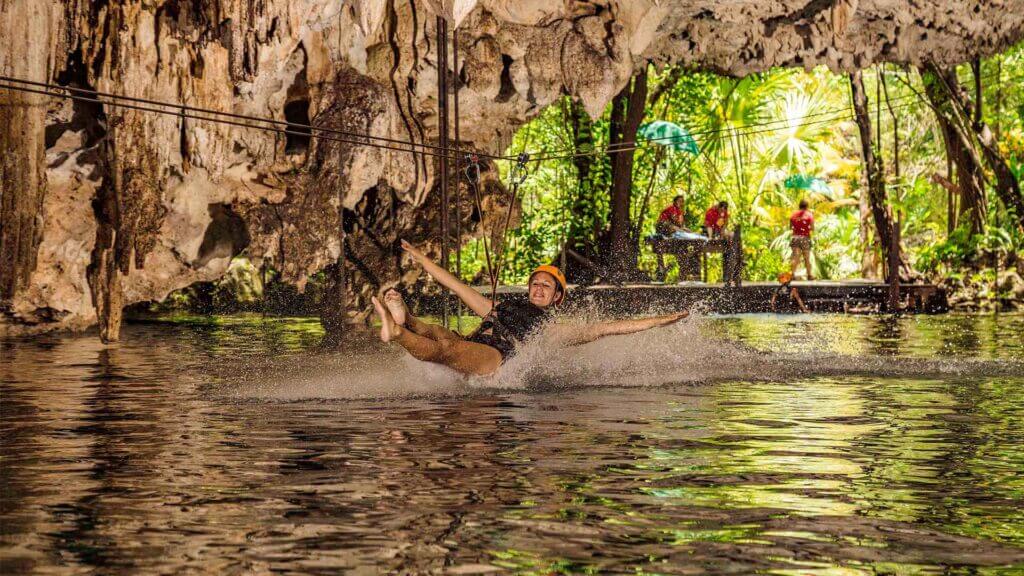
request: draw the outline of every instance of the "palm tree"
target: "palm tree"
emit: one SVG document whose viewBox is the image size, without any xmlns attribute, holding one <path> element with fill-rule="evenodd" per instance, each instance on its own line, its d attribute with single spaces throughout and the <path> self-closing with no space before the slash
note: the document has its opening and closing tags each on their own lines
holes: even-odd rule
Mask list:
<svg viewBox="0 0 1024 576">
<path fill-rule="evenodd" d="M 749 210 L 749 181 L 747 169 L 754 142 L 751 126 L 756 126 L 771 119 L 771 103 L 791 87 L 793 73 L 784 71 L 775 73 L 755 74 L 740 79 L 719 78 L 713 87 L 708 108 L 700 126 L 702 137 L 702 151 L 711 161 L 708 165 L 724 182 L 731 173 L 734 193 L 728 195 L 738 214 L 742 219 Z"/>
</svg>

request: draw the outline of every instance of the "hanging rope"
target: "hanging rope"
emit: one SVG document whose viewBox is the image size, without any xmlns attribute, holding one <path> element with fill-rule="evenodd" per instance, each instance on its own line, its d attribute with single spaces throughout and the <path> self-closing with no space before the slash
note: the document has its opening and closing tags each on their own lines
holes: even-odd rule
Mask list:
<svg viewBox="0 0 1024 576">
<path fill-rule="evenodd" d="M 502 243 L 499 250 L 493 256 L 486 234 L 481 240 L 485 254 L 485 261 L 491 288 L 491 298 L 492 302 L 496 300 L 496 293 L 506 250 L 506 238 L 520 187 L 528 175 L 527 166 L 530 160 L 530 154 L 523 152 L 518 155 L 516 163 L 510 168 L 508 191 L 508 206 L 501 230 Z M 464 171 L 466 175 L 466 180 L 472 190 L 473 200 L 482 224 L 484 216 L 480 187 L 481 182 L 480 171 L 480 159 L 474 155 L 468 155 L 464 163 Z"/>
<path fill-rule="evenodd" d="M 507 251 L 507 244 L 505 240 L 518 195 L 519 188 L 528 175 L 527 166 L 531 156 L 527 153 L 523 152 L 518 155 L 516 163 L 509 171 L 509 202 L 501 234 L 502 241 L 500 250 L 497 254 L 496 270 L 491 280 L 491 298 L 492 302 L 496 300 L 496 292 Z"/>
<path fill-rule="evenodd" d="M 480 170 L 480 158 L 475 154 L 466 156 L 464 171 L 467 181 L 472 189 L 474 205 L 481 223 L 483 222 L 484 214 L 479 186 L 481 181 Z M 494 278 L 494 267 L 486 235 L 480 240 L 484 247 L 486 267 L 489 278 L 493 284 Z"/>
</svg>

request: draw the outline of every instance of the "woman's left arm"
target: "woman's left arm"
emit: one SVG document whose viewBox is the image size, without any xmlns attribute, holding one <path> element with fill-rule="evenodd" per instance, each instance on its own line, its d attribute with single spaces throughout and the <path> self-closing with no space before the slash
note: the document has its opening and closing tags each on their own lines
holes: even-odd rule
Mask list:
<svg viewBox="0 0 1024 576">
<path fill-rule="evenodd" d="M 672 324 L 689 316 L 689 310 L 676 313 L 640 319 L 631 319 L 603 322 L 586 326 L 577 331 L 571 332 L 569 327 L 565 327 L 565 342 L 572 346 L 585 344 L 607 336 L 632 334 L 653 328 Z"/>
</svg>

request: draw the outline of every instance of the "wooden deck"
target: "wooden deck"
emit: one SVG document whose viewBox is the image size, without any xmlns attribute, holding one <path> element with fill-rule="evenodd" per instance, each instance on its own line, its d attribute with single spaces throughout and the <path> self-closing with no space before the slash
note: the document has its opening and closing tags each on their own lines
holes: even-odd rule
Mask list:
<svg viewBox="0 0 1024 576">
<path fill-rule="evenodd" d="M 740 287 L 727 287 L 721 284 L 707 284 L 700 282 L 684 282 L 679 284 L 647 284 L 599 285 L 584 287 L 571 286 L 567 303 L 570 307 L 588 308 L 594 306 L 614 314 L 631 314 L 669 310 L 698 306 L 711 313 L 770 313 L 770 298 L 778 284 L 774 282 L 744 282 Z M 812 312 L 871 312 L 880 310 L 888 298 L 889 285 L 877 281 L 857 280 L 839 281 L 797 281 L 793 283 Z M 944 290 L 933 285 L 901 285 L 901 299 L 907 313 L 939 313 L 948 311 L 948 304 Z M 441 297 L 435 294 L 418 298 L 417 309 L 422 313 L 440 313 Z M 497 291 L 505 298 L 526 298 L 526 288 L 522 286 L 503 286 Z M 483 293 L 489 293 L 489 287 L 476 287 Z"/>
</svg>

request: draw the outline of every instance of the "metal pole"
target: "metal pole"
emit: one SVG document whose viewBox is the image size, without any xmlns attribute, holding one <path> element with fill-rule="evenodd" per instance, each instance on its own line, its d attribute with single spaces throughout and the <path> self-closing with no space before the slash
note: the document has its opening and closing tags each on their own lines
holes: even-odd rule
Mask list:
<svg viewBox="0 0 1024 576">
<path fill-rule="evenodd" d="M 901 262 L 901 240 L 903 212 L 897 207 L 894 223 L 893 245 L 892 247 L 893 255 L 892 285 L 890 299 L 894 312 L 898 309 L 900 301 L 900 285 L 899 270 Z M 899 127 L 898 117 L 893 110 L 887 93 L 886 100 L 889 107 L 893 122 L 894 154 L 894 175 L 896 183 L 895 193 L 898 201 L 902 201 L 901 187 L 900 150 L 900 144 L 898 131 Z"/>
<path fill-rule="evenodd" d="M 449 269 L 449 243 L 448 220 L 449 203 L 448 192 L 449 161 L 448 138 L 449 128 L 448 105 L 447 66 L 448 37 L 447 22 L 444 17 L 438 15 L 436 19 L 437 33 L 436 43 L 437 49 L 438 111 L 439 120 L 438 125 L 439 139 L 438 143 L 442 153 L 439 159 L 439 183 L 441 194 L 441 265 L 447 272 Z M 442 297 L 442 325 L 447 328 L 449 324 L 449 292 L 444 291 Z"/>
<path fill-rule="evenodd" d="M 458 28 L 452 30 L 453 79 L 454 83 L 453 92 L 454 131 L 455 169 L 455 224 L 456 232 L 455 261 L 456 277 L 462 280 L 461 240 L 462 242 L 461 209 L 462 198 L 461 189 L 461 148 L 459 102 L 459 91 L 461 83 L 459 64 Z M 461 332 L 461 319 L 463 315 L 463 304 L 460 299 L 457 304 L 456 319 L 456 330 Z"/>
<path fill-rule="evenodd" d="M 340 317 L 339 321 L 343 326 L 347 319 L 347 310 L 348 306 L 347 295 L 347 258 L 345 249 L 346 245 L 346 237 L 344 211 L 344 190 L 341 185 L 341 179 L 339 176 L 338 181 L 338 197 L 339 205 L 338 209 L 339 221 L 339 237 L 340 245 L 338 263 L 338 278 L 340 302 L 338 304 L 340 308 Z M 342 151 L 343 149 L 340 144 L 338 148 L 339 170 L 341 170 Z"/>
<path fill-rule="evenodd" d="M 897 312 L 899 307 L 900 295 L 899 267 L 900 263 L 900 237 L 902 218 L 901 212 L 897 209 L 894 215 L 890 251 L 888 259 L 889 277 L 889 284 L 888 307 L 891 312 Z M 900 175 L 899 136 L 898 132 L 899 126 L 898 118 L 892 106 L 884 74 L 884 64 L 879 75 L 879 83 L 883 91 L 886 105 L 893 123 L 893 159 L 894 177 L 896 185 L 894 191 L 898 202 L 900 199 Z M 881 102 L 878 102 L 878 108 L 881 109 Z M 879 118 L 879 133 L 880 131 L 880 116 Z"/>
<path fill-rule="evenodd" d="M 900 225 L 895 221 L 893 221 L 891 233 L 893 244 L 889 253 L 888 263 L 889 275 L 889 285 L 888 304 L 889 312 L 896 313 L 899 309 L 900 292 L 899 279 L 899 254 L 898 243 L 900 239 Z"/>
<path fill-rule="evenodd" d="M 566 176 L 566 168 L 560 165 L 559 170 L 560 177 L 559 182 L 563 198 L 562 201 L 562 232 L 560 258 L 559 265 L 564 276 L 566 274 L 567 266 L 567 256 L 566 252 L 569 229 L 569 225 L 568 210 L 570 201 Z"/>
</svg>

